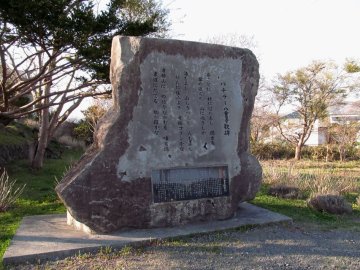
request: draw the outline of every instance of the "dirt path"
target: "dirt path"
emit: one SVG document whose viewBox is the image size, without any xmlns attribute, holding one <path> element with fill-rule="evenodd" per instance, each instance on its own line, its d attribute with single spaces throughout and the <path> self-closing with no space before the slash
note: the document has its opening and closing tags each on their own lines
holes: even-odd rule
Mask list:
<svg viewBox="0 0 360 270">
<path fill-rule="evenodd" d="M 43 269 L 356 269 L 360 269 L 360 231 L 332 230 L 324 231 L 318 228 L 312 228 L 298 224 L 290 225 L 275 225 L 244 230 L 216 233 L 162 243 L 134 251 L 124 250 L 118 253 L 97 255 L 98 256 L 79 256 L 73 259 L 49 263 L 45 265 L 31 266 L 22 266 L 16 269 L 32 269 L 36 267 Z"/>
</svg>

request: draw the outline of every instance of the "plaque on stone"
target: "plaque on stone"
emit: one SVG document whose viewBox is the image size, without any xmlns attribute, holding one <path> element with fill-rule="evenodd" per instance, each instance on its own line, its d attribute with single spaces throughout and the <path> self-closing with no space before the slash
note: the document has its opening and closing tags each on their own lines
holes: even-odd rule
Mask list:
<svg viewBox="0 0 360 270">
<path fill-rule="evenodd" d="M 94 232 L 108 232 L 124 228 L 141 228 L 171 226 L 199 221 L 230 218 L 236 210 L 238 203 L 254 198 L 261 181 L 261 168 L 257 160 L 249 152 L 249 123 L 259 81 L 258 64 L 254 55 L 247 49 L 175 40 L 132 37 L 114 37 L 112 46 L 111 73 L 114 105 L 101 121 L 95 133 L 94 143 L 77 164 L 67 174 L 56 189 L 59 196 L 67 207 L 70 223 L 82 224 Z"/>
<path fill-rule="evenodd" d="M 225 196 L 229 196 L 229 179 L 227 166 L 215 166 L 213 167 L 187 168 L 179 168 L 155 170 L 152 173 L 152 177 L 153 199 L 154 203 L 189 200 L 204 198 L 209 198 Z"/>
</svg>

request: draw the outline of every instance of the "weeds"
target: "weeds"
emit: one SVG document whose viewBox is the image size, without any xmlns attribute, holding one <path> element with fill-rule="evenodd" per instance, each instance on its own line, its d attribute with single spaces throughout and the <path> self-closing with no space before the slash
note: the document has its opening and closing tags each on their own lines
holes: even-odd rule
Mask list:
<svg viewBox="0 0 360 270">
<path fill-rule="evenodd" d="M 298 188 L 301 192 L 305 193 L 325 195 L 328 194 L 339 195 L 351 192 L 359 192 L 359 178 L 357 172 L 345 171 L 340 171 L 334 168 L 308 169 L 307 170 L 296 168 L 295 163 L 288 163 L 287 168 L 283 169 L 279 168 L 279 166 L 273 162 L 269 162 L 264 169 L 264 183 L 273 186 L 281 186 Z"/>
<path fill-rule="evenodd" d="M 129 246 L 126 246 L 124 247 L 121 249 L 120 250 L 118 253 L 120 256 L 127 256 L 132 254 L 135 250 L 133 247 Z"/>
<path fill-rule="evenodd" d="M 108 246 L 104 246 L 106 247 L 101 247 L 99 253 L 101 255 L 107 256 L 111 254 L 112 252 L 113 254 L 113 250 L 112 247 Z"/>
<path fill-rule="evenodd" d="M 333 170 L 326 171 L 322 171 L 318 170 L 313 173 L 313 179 L 309 179 L 307 182 L 306 188 L 311 191 L 311 194 L 319 194 L 324 195 L 329 194 L 338 195 L 347 193 L 352 192 L 357 192 L 359 188 L 357 182 L 357 178 L 350 173 L 343 172 L 337 173 Z"/>
<path fill-rule="evenodd" d="M 299 188 L 291 186 L 281 185 L 276 185 L 269 188 L 268 193 L 270 195 L 282 198 L 291 199 L 297 199 L 302 197 L 300 193 L 300 192 Z"/>
<path fill-rule="evenodd" d="M 313 197 L 308 201 L 308 206 L 320 212 L 326 212 L 332 214 L 349 214 L 353 211 L 352 210 L 351 204 L 347 202 L 343 196 L 335 195 L 317 195 Z"/>
<path fill-rule="evenodd" d="M 70 170 L 71 170 L 75 163 L 73 162 L 71 162 L 70 165 L 66 166 L 65 165 L 64 172 L 62 174 L 60 180 L 55 174 L 54 179 L 54 189 L 57 186 Z"/>
<path fill-rule="evenodd" d="M 290 163 L 287 170 L 286 171 L 280 170 L 279 169 L 279 168 L 275 163 L 271 162 L 268 167 L 267 166 L 264 170 L 264 182 L 271 185 L 292 185 L 293 183 L 297 183 L 300 176 L 298 172 L 299 171 L 294 170 L 294 163 Z"/>
<path fill-rule="evenodd" d="M 0 177 L 0 212 L 5 212 L 17 199 L 22 193 L 26 185 L 21 186 L 17 188 L 15 188 L 16 181 L 14 180 L 10 180 L 6 170 L 3 170 L 3 171 Z"/>
</svg>

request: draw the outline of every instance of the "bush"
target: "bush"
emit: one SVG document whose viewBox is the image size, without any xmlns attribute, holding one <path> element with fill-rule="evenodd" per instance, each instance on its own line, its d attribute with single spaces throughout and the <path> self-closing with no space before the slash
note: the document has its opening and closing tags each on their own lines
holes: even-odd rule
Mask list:
<svg viewBox="0 0 360 270">
<path fill-rule="evenodd" d="M 352 208 L 351 204 L 347 202 L 343 196 L 337 195 L 333 195 L 329 194 L 327 195 L 317 195 L 308 200 L 308 206 L 320 212 L 326 212 L 332 214 L 345 214 L 345 213 L 349 214 L 352 212 Z"/>
<path fill-rule="evenodd" d="M 251 143 L 251 151 L 257 158 L 261 160 L 282 159 L 290 159 L 294 158 L 295 152 L 295 147 L 287 143 Z M 330 145 L 328 149 L 326 145 L 322 145 L 318 146 L 303 146 L 301 154 L 302 159 L 307 159 L 321 161 L 326 161 L 327 151 L 329 151 L 328 156 L 329 160 L 340 160 L 340 156 L 338 148 L 336 145 Z M 360 160 L 360 149 L 354 146 L 348 146 L 345 151 L 346 155 L 346 160 Z"/>
<path fill-rule="evenodd" d="M 350 146 L 346 147 L 346 150 L 345 155 L 346 153 L 345 159 L 348 160 L 359 160 L 360 158 L 360 148 L 356 147 L 356 145 L 352 146 Z"/>
<path fill-rule="evenodd" d="M 327 152 L 327 147 L 325 146 L 304 146 L 302 150 L 302 155 L 300 156 L 304 159 L 317 160 L 321 160 L 325 161 L 326 160 Z M 333 148 L 335 147 L 330 147 L 329 150 L 329 160 L 334 160 L 334 154 L 336 153 L 336 149 Z"/>
<path fill-rule="evenodd" d="M 51 140 L 48 145 L 46 149 L 45 154 L 46 158 L 51 159 L 61 159 L 63 153 L 65 149 L 65 146 L 61 144 L 55 140 Z"/>
<path fill-rule="evenodd" d="M 21 194 L 23 191 L 25 187 L 25 185 L 22 186 L 15 189 L 15 185 L 16 181 L 10 181 L 8 175 L 4 169 L 0 177 L 0 212 L 3 212 L 7 210 L 16 200 Z"/>
<path fill-rule="evenodd" d="M 297 199 L 302 197 L 300 191 L 300 189 L 296 187 L 283 185 L 275 185 L 277 186 L 270 187 L 268 191 L 268 194 L 272 196 L 288 199 Z"/>
<path fill-rule="evenodd" d="M 74 129 L 74 133 L 73 136 L 78 140 L 80 140 L 85 141 L 86 145 L 89 145 L 93 143 L 93 131 L 91 125 L 87 122 L 83 120 L 81 120 Z"/>
<path fill-rule="evenodd" d="M 257 158 L 261 160 L 280 159 L 290 159 L 294 157 L 295 153 L 295 148 L 292 146 L 288 144 L 278 143 L 254 143 L 252 144 L 251 145 L 251 150 L 252 154 L 256 156 Z"/>
<path fill-rule="evenodd" d="M 360 196 L 358 196 L 356 200 L 357 205 L 360 207 Z"/>
</svg>

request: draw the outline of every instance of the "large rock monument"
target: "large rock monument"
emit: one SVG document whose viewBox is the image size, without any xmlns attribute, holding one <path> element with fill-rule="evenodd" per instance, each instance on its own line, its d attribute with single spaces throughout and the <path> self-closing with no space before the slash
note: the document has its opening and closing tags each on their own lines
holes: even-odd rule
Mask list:
<svg viewBox="0 0 360 270">
<path fill-rule="evenodd" d="M 111 75 L 114 105 L 100 123 L 96 132 L 94 144 L 56 187 L 57 193 L 68 209 L 68 223 L 97 233 L 110 232 L 125 228 L 142 228 L 172 226 L 194 222 L 229 218 L 233 216 L 240 202 L 252 199 L 259 188 L 262 175 L 261 167 L 255 157 L 249 153 L 249 123 L 259 82 L 258 62 L 252 52 L 247 49 L 175 40 L 118 36 L 113 39 L 111 61 Z"/>
</svg>

